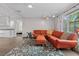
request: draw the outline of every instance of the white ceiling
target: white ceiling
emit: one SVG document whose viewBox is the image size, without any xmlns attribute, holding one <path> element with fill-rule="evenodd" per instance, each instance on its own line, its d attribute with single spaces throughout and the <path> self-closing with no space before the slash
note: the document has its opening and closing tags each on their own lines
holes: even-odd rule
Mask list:
<svg viewBox="0 0 79 59">
<path fill-rule="evenodd" d="M 5 9 L 9 11 L 8 12 L 7 14 L 9 14 L 12 10 L 13 14 L 15 14 L 21 17 L 37 17 L 50 16 L 57 15 L 55 16 L 59 15 L 70 8 L 74 5 L 77 5 L 74 3 L 31 3 L 33 4 L 29 3 L 11 3 L 7 4 L 0 4 L 0 6 L 5 6 L 4 10 L 5 11 Z M 30 8 L 26 7 L 30 4 L 33 5 L 33 8 Z M 0 8 L 0 10 L 1 10 L 1 9 Z M 5 12 L 5 13 L 6 13 L 7 12 Z"/>
</svg>

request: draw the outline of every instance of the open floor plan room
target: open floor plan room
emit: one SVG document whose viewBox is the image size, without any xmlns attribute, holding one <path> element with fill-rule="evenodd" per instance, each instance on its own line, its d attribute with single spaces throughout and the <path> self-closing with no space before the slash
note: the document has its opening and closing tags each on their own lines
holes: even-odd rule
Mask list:
<svg viewBox="0 0 79 59">
<path fill-rule="evenodd" d="M 0 56 L 79 56 L 79 3 L 0 3 Z"/>
</svg>

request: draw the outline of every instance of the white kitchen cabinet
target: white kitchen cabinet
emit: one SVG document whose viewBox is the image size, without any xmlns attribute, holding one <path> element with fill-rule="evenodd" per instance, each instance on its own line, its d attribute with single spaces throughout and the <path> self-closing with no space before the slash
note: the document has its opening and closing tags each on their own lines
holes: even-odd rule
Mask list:
<svg viewBox="0 0 79 59">
<path fill-rule="evenodd" d="M 15 37 L 16 35 L 15 30 L 13 29 L 0 29 L 0 37 Z"/>
</svg>

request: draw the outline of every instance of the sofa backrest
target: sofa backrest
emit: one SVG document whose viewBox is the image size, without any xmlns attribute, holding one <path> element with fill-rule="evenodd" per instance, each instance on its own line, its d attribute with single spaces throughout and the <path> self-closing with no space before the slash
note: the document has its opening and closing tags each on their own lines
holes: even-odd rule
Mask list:
<svg viewBox="0 0 79 59">
<path fill-rule="evenodd" d="M 54 30 L 52 33 L 52 35 L 58 38 L 60 38 L 62 36 L 64 32 L 56 31 Z"/>
<path fill-rule="evenodd" d="M 40 35 L 46 35 L 47 34 L 47 30 L 33 30 L 33 33 Z"/>
</svg>

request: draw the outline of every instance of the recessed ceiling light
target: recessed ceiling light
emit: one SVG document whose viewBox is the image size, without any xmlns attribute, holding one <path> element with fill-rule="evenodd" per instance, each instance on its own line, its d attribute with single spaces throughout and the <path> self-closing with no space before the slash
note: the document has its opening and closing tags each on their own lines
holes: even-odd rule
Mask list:
<svg viewBox="0 0 79 59">
<path fill-rule="evenodd" d="M 28 8 L 33 8 L 33 6 L 32 5 L 28 5 Z"/>
<path fill-rule="evenodd" d="M 55 16 L 56 15 L 51 16 L 54 18 Z"/>
</svg>

